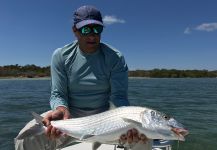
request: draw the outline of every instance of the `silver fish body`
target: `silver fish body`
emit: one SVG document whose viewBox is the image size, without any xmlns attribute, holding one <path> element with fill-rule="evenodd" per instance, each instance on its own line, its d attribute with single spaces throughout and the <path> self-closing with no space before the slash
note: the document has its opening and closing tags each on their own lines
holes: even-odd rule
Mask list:
<svg viewBox="0 0 217 150">
<path fill-rule="evenodd" d="M 51 124 L 62 132 L 77 139 L 81 141 L 97 142 L 107 144 L 117 144 L 119 139 L 121 135 L 126 133 L 129 129 L 136 128 L 139 132 L 144 134 L 150 139 L 178 140 L 184 141 L 184 136 L 188 134 L 188 131 L 184 128 L 182 124 L 178 123 L 174 118 L 169 117 L 164 114 L 157 111 L 149 108 L 132 106 L 128 106 L 126 107 L 121 107 L 111 110 L 98 114 L 85 117 L 69 119 L 66 120 L 52 121 Z"/>
</svg>

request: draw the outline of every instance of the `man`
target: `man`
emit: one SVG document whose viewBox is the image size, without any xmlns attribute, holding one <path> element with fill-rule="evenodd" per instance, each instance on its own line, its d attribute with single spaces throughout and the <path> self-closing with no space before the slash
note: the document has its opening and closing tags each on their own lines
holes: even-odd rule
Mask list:
<svg viewBox="0 0 217 150">
<path fill-rule="evenodd" d="M 53 111 L 51 111 L 45 115 L 43 122 L 47 127 L 46 136 L 53 140 L 53 143 L 47 144 L 48 140 L 43 136 L 44 140 L 38 139 L 37 145 L 41 145 L 41 149 L 47 145 L 50 149 L 54 149 L 57 147 L 63 147 L 69 143 L 70 143 L 70 137 L 65 138 L 61 137 L 62 141 L 59 143 L 54 142 L 61 136 L 60 131 L 50 125 L 51 120 L 68 119 L 72 117 L 82 117 L 102 112 L 110 109 L 110 103 L 115 104 L 115 107 L 126 106 L 130 105 L 127 98 L 128 82 L 128 68 L 123 56 L 119 51 L 106 44 L 100 42 L 101 35 L 104 26 L 101 14 L 99 10 L 92 6 L 82 6 L 75 11 L 74 16 L 74 20 L 73 31 L 77 39 L 77 41 L 58 49 L 53 53 L 51 65 L 51 79 L 52 83 L 50 104 Z M 120 144 L 129 143 L 135 143 L 141 141 L 146 142 L 146 139 L 144 135 L 139 135 L 135 129 L 131 129 L 127 134 L 120 137 Z M 24 147 L 28 147 L 29 145 L 33 145 L 31 142 L 26 145 L 24 140 Z"/>
<path fill-rule="evenodd" d="M 59 115 L 52 119 L 52 114 L 44 119 L 46 125 L 49 125 L 49 121 L 53 119 L 67 119 L 71 117 L 81 117 L 102 112 L 109 109 L 109 100 L 117 107 L 130 105 L 127 99 L 128 79 L 128 69 L 123 57 L 120 52 L 103 43 L 100 43 L 101 34 L 103 30 L 103 23 L 101 14 L 94 6 L 82 6 L 74 12 L 74 22 L 73 31 L 77 39 L 78 40 L 55 51 L 52 58 L 51 69 L 52 85 L 51 98 L 50 100 L 51 108 L 56 111 L 52 112 Z M 48 136 L 55 137 L 60 134 L 55 134 L 56 130 L 49 126 L 47 133 Z"/>
</svg>

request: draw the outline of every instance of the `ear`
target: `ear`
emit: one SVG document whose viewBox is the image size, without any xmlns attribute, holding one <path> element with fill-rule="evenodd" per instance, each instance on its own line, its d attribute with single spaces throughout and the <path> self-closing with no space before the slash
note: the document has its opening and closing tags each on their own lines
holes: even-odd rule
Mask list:
<svg viewBox="0 0 217 150">
<path fill-rule="evenodd" d="M 73 26 L 72 29 L 73 32 L 75 33 L 77 30 L 75 26 Z"/>
<path fill-rule="evenodd" d="M 73 25 L 72 30 L 76 38 L 80 37 L 79 36 L 78 29 L 74 26 Z"/>
</svg>

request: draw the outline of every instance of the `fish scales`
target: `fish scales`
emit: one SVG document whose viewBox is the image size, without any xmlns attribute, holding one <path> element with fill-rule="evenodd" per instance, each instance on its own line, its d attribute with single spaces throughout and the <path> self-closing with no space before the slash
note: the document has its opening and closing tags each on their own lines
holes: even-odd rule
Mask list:
<svg viewBox="0 0 217 150">
<path fill-rule="evenodd" d="M 136 107 L 131 107 L 131 109 L 128 109 L 124 107 L 122 108 L 113 110 L 87 117 L 73 119 L 66 121 L 56 121 L 52 122 L 53 126 L 58 128 L 64 132 L 66 128 L 71 128 L 71 134 L 77 135 L 76 139 L 77 138 L 79 138 L 84 134 L 89 134 L 97 136 L 101 135 L 99 137 L 104 139 L 106 138 L 102 136 L 107 136 L 106 140 L 107 139 L 112 137 L 113 138 L 118 138 L 118 137 L 129 129 L 133 127 L 133 126 L 128 123 L 124 122 L 122 118 L 126 118 L 141 122 L 140 115 L 141 111 L 144 111 L 144 108 Z"/>
<path fill-rule="evenodd" d="M 118 140 L 122 134 L 126 134 L 129 129 L 136 128 L 139 132 L 144 134 L 150 139 L 178 140 L 185 141 L 184 136 L 188 134 L 188 130 L 185 129 L 183 125 L 178 122 L 173 118 L 166 115 L 165 114 L 149 108 L 144 107 L 130 106 L 124 106 L 126 107 L 121 107 L 98 114 L 85 117 L 68 119 L 66 120 L 52 121 L 51 124 L 63 133 L 75 138 L 80 141 L 95 142 L 106 144 L 117 144 Z M 32 133 L 29 131 L 25 131 L 20 133 L 17 137 L 17 139 L 21 139 L 26 137 L 30 137 L 36 135 L 36 132 Z M 41 117 L 37 114 L 33 114 L 39 124 L 44 125 L 39 121 Z M 40 127 L 44 129 L 47 127 Z"/>
<path fill-rule="evenodd" d="M 98 114 L 91 116 L 86 117 L 78 118 L 62 121 L 56 121 L 52 122 L 52 126 L 53 124 L 54 126 L 59 124 L 67 126 L 68 125 L 70 126 L 84 128 L 82 127 L 92 127 L 99 126 L 103 124 L 109 123 L 109 125 L 112 121 L 114 125 L 115 120 L 117 124 L 118 123 L 123 123 L 122 117 L 125 117 L 133 119 L 139 121 L 140 116 L 138 114 L 142 112 L 140 110 L 141 108 L 136 107 L 129 110 L 124 108 L 110 111 L 99 114 Z M 138 118 L 135 118 L 136 117 Z M 88 126 L 87 125 L 88 123 Z"/>
</svg>

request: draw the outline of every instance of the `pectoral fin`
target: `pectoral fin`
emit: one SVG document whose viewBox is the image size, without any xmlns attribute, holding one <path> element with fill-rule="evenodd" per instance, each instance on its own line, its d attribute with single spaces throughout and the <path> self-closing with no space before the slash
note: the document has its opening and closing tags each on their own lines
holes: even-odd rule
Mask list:
<svg viewBox="0 0 217 150">
<path fill-rule="evenodd" d="M 132 124 L 136 126 L 142 126 L 142 123 L 136 121 L 128 118 L 122 118 L 124 122 L 126 122 Z"/>
<path fill-rule="evenodd" d="M 82 140 L 80 141 L 85 140 L 89 138 L 94 136 L 95 135 L 88 134 L 84 134 L 84 136 L 83 134 L 79 140 Z"/>
<path fill-rule="evenodd" d="M 94 136 L 96 136 L 94 134 L 94 130 L 90 131 L 89 133 L 85 133 L 81 136 L 79 140 L 82 140 L 80 141 L 85 140 Z"/>
</svg>

